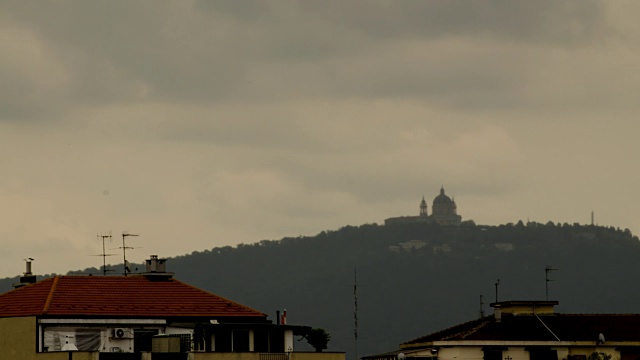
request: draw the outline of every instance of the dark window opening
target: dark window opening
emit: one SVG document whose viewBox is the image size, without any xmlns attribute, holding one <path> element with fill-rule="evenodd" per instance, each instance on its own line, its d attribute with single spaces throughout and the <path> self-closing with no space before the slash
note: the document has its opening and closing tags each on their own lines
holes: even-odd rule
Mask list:
<svg viewBox="0 0 640 360">
<path fill-rule="evenodd" d="M 284 348 L 284 331 L 279 331 L 275 332 L 271 332 L 270 334 L 270 338 L 269 342 L 270 346 L 270 352 L 275 353 L 283 353 L 285 349 Z"/>
<path fill-rule="evenodd" d="M 216 332 L 214 336 L 215 336 L 215 351 L 218 352 L 230 352 L 232 351 L 231 336 L 231 332 Z"/>
<path fill-rule="evenodd" d="M 558 360 L 557 354 L 557 350 L 546 349 L 542 348 L 544 349 L 531 349 L 529 350 L 530 356 L 530 360 Z"/>
<path fill-rule="evenodd" d="M 153 336 L 158 335 L 159 331 L 156 329 L 134 329 L 134 352 L 138 353 L 144 351 L 152 351 L 152 342 Z"/>
<path fill-rule="evenodd" d="M 269 333 L 266 331 L 260 331 L 260 330 L 254 332 L 254 350 L 257 352 L 267 353 L 270 352 L 269 345 Z"/>
<path fill-rule="evenodd" d="M 233 330 L 233 352 L 248 352 L 250 347 L 249 346 L 249 330 Z"/>
<path fill-rule="evenodd" d="M 488 350 L 484 350 L 484 355 L 483 359 L 486 360 L 502 360 L 502 351 L 500 350 L 492 350 L 486 349 Z"/>
<path fill-rule="evenodd" d="M 192 350 L 192 339 L 191 334 L 179 334 L 180 340 L 180 352 L 188 352 Z"/>
</svg>

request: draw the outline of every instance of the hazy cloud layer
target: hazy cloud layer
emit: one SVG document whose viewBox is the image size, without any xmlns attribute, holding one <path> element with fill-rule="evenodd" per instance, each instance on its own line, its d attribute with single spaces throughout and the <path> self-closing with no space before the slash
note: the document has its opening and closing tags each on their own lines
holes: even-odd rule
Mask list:
<svg viewBox="0 0 640 360">
<path fill-rule="evenodd" d="M 95 233 L 111 230 L 117 235 L 125 230 L 141 234 L 132 244 L 144 248 L 130 252 L 136 262 L 153 253 L 170 256 L 222 245 L 305 234 L 416 213 L 421 196 L 434 197 L 442 184 L 456 198 L 462 218 L 493 224 L 526 220 L 586 223 L 593 209 L 600 224 L 627 227 L 637 234 L 640 209 L 635 200 L 640 173 L 634 165 L 640 149 L 637 140 L 640 28 L 635 17 L 639 6 L 633 2 L 577 1 L 314 1 L 245 2 L 219 1 L 45 1 L 36 3 L 0 2 L 0 161 L 3 171 L 0 188 L 3 211 L 1 275 L 18 274 L 23 257 L 35 257 L 40 274 L 101 264 L 89 255 L 102 251 Z"/>
</svg>

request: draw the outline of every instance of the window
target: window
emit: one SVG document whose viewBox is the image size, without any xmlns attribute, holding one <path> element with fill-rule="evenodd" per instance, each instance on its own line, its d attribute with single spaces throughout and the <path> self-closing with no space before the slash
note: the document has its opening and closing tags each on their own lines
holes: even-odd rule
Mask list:
<svg viewBox="0 0 640 360">
<path fill-rule="evenodd" d="M 193 346 L 192 335 L 189 333 L 185 334 L 179 334 L 180 340 L 180 351 L 183 352 L 193 351 Z"/>
<path fill-rule="evenodd" d="M 249 346 L 249 331 L 243 329 L 241 330 L 233 330 L 233 352 L 248 352 L 250 347 Z"/>
<path fill-rule="evenodd" d="M 76 346 L 79 351 L 99 351 L 101 343 L 101 329 L 77 329 L 75 337 Z"/>
<path fill-rule="evenodd" d="M 548 348 L 531 348 L 533 349 L 529 349 L 530 356 L 530 360 L 558 360 L 557 354 L 557 350 L 552 350 Z"/>
<path fill-rule="evenodd" d="M 159 331 L 156 329 L 134 329 L 134 352 L 151 351 L 152 349 L 152 342 L 153 336 L 157 335 Z"/>
<path fill-rule="evenodd" d="M 270 333 L 269 340 L 269 346 L 270 352 L 279 352 L 281 353 L 285 351 L 284 346 L 284 331 L 280 330 L 281 331 L 274 331 Z"/>
<path fill-rule="evenodd" d="M 254 332 L 254 350 L 257 352 L 265 353 L 270 352 L 269 345 L 269 334 L 267 331 L 263 330 L 258 330 Z"/>
<path fill-rule="evenodd" d="M 502 350 L 489 349 L 485 349 L 484 351 L 484 355 L 483 359 L 486 360 L 502 360 Z"/>
<path fill-rule="evenodd" d="M 231 332 L 229 331 L 222 331 L 218 332 L 215 332 L 215 347 L 214 347 L 216 352 L 231 352 L 232 347 L 231 344 L 232 339 L 231 338 Z"/>
</svg>

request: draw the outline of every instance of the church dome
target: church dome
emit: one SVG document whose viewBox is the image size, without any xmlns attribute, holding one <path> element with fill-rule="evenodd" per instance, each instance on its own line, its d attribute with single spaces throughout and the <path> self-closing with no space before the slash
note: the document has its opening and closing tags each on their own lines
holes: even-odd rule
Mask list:
<svg viewBox="0 0 640 360">
<path fill-rule="evenodd" d="M 434 198 L 433 202 L 434 206 L 436 204 L 451 204 L 453 203 L 452 199 L 445 195 L 445 191 L 443 187 L 442 187 L 440 191 L 440 194 Z"/>
</svg>

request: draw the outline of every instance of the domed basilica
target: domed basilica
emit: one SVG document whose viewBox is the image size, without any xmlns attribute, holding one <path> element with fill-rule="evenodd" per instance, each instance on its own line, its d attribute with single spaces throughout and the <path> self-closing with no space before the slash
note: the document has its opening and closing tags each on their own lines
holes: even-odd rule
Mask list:
<svg viewBox="0 0 640 360">
<path fill-rule="evenodd" d="M 455 201 L 445 194 L 443 186 L 440 190 L 440 194 L 434 198 L 432 206 L 432 214 L 428 215 L 428 207 L 423 195 L 423 197 L 420 203 L 420 211 L 418 216 L 406 216 L 389 218 L 385 220 L 385 225 L 407 223 L 425 222 L 426 223 L 437 223 L 441 225 L 460 225 L 462 217 L 457 214 L 457 207 Z"/>
</svg>

